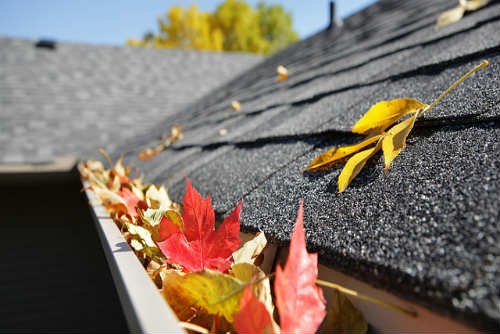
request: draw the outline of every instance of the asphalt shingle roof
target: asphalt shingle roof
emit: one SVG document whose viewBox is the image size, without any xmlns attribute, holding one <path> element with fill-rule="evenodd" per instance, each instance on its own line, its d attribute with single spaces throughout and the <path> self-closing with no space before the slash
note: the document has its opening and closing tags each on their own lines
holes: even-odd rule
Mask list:
<svg viewBox="0 0 500 334">
<path fill-rule="evenodd" d="M 318 252 L 320 261 L 336 269 L 478 327 L 495 328 L 500 320 L 500 271 L 499 171 L 500 163 L 498 141 L 500 118 L 500 7 L 497 1 L 480 10 L 466 14 L 459 22 L 435 31 L 434 26 L 439 13 L 456 5 L 456 1 L 403 1 L 383 0 L 345 20 L 342 28 L 321 32 L 274 55 L 194 104 L 166 118 L 155 127 L 119 147 L 117 153 L 126 152 L 126 162 L 136 163 L 145 174 L 147 181 L 169 184 L 171 196 L 179 202 L 184 194 L 184 175 L 188 175 L 193 184 L 204 196 L 210 193 L 217 215 L 224 216 L 243 198 L 242 228 L 247 231 L 261 230 L 280 242 L 286 242 L 292 230 L 300 197 L 305 199 L 305 224 L 310 250 Z M 351 143 L 359 138 L 348 131 L 375 102 L 411 96 L 429 104 L 451 84 L 484 59 L 491 64 L 466 81 L 417 122 L 404 150 L 396 159 L 386 175 L 383 171 L 383 157 L 377 155 L 341 195 L 336 192 L 336 183 L 340 167 L 316 174 L 300 174 L 301 170 L 318 154 L 334 146 Z M 137 162 L 137 154 L 145 148 L 156 145 L 162 133 L 174 123 L 182 125 L 185 138 L 147 163 Z M 285 65 L 291 74 L 286 81 L 277 84 L 275 68 L 280 64 Z M 242 112 L 234 113 L 230 107 L 232 99 L 242 102 Z M 227 130 L 227 136 L 219 135 L 221 129 Z"/>
<path fill-rule="evenodd" d="M 88 45 L 59 42 L 54 50 L 43 48 L 35 48 L 35 41 L 1 37 L 0 42 L 0 163 L 27 163 L 50 162 L 62 156 L 71 155 L 83 158 L 93 157 L 98 147 L 111 150 L 135 133 L 145 131 L 170 114 L 186 106 L 260 61 L 262 57 L 240 53 L 222 53 Z"/>
</svg>

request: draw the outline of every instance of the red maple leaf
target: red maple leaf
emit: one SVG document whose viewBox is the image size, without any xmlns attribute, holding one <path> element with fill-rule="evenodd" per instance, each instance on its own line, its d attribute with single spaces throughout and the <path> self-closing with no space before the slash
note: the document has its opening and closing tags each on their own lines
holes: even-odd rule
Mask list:
<svg viewBox="0 0 500 334">
<path fill-rule="evenodd" d="M 274 333 L 271 317 L 264 304 L 257 299 L 252 290 L 252 285 L 250 284 L 245 289 L 240 300 L 240 311 L 234 318 L 234 326 L 237 332 L 241 334 L 264 333 Z"/>
<path fill-rule="evenodd" d="M 315 284 L 318 275 L 317 260 L 317 253 L 309 254 L 306 249 L 305 234 L 303 224 L 303 201 L 301 201 L 298 213 L 296 224 L 292 235 L 287 262 L 283 270 L 278 264 L 276 271 L 276 275 L 274 287 L 275 291 L 277 308 L 279 313 L 281 329 L 281 333 L 315 333 L 326 314 L 325 307 L 326 303 L 321 289 Z"/>
<path fill-rule="evenodd" d="M 164 216 L 163 216 L 160 222 L 160 226 L 158 232 L 160 240 L 161 241 L 163 241 L 167 239 L 174 234 L 180 232 L 180 229 L 178 225 L 174 224 L 171 220 Z"/>
<path fill-rule="evenodd" d="M 141 208 L 147 208 L 147 206 L 144 202 L 140 200 L 138 196 L 134 194 L 131 190 L 125 187 L 122 187 L 118 193 L 119 196 L 123 198 L 127 205 L 127 210 L 129 214 L 133 217 L 137 217 L 138 215 L 136 208 L 138 206 Z"/>
<path fill-rule="evenodd" d="M 199 271 L 206 268 L 224 272 L 230 267 L 232 254 L 238 247 L 242 240 L 238 236 L 240 225 L 239 218 L 242 204 L 242 200 L 231 214 L 223 221 L 220 227 L 216 230 L 214 225 L 215 219 L 209 196 L 205 199 L 201 198 L 200 194 L 192 187 L 190 182 L 186 176 L 186 193 L 183 199 L 184 212 L 182 216 L 183 222 L 183 230 L 168 219 L 162 220 L 161 224 L 171 224 L 176 226 L 164 227 L 164 231 L 168 231 L 166 240 L 159 242 L 158 246 L 169 262 L 180 264 L 189 271 Z"/>
</svg>

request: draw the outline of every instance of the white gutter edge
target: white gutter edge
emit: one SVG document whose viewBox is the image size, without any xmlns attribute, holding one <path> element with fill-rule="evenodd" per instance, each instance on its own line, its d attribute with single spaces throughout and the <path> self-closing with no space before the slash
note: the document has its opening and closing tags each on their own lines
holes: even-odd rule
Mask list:
<svg viewBox="0 0 500 334">
<path fill-rule="evenodd" d="M 130 332 L 135 333 L 187 333 L 181 328 L 177 318 L 162 296 L 131 248 L 123 237 L 118 228 L 108 214 L 93 191 L 85 190 L 91 210 L 107 261 L 114 280 Z M 82 185 L 86 188 L 91 185 L 84 181 Z"/>
</svg>

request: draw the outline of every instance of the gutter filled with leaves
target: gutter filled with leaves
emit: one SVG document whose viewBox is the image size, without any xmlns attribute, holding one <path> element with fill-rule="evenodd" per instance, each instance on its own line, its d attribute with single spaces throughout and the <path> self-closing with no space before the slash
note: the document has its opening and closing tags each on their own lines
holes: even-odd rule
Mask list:
<svg viewBox="0 0 500 334">
<path fill-rule="evenodd" d="M 181 326 L 192 332 L 271 333 L 288 332 L 315 333 L 323 322 L 323 331 L 367 331 L 367 324 L 363 317 L 343 295 L 348 295 L 412 317 L 414 313 L 372 297 L 363 295 L 334 283 L 317 280 L 318 272 L 317 254 L 307 253 L 303 221 L 302 201 L 300 205 L 296 223 L 291 239 L 288 258 L 283 268 L 277 264 L 275 273 L 267 274 L 258 266 L 267 243 L 264 233 L 260 233 L 240 247 L 240 213 L 243 201 L 215 229 L 215 217 L 209 196 L 203 199 L 186 177 L 186 191 L 182 206 L 170 200 L 166 187 L 143 183 L 142 178 L 131 178 L 132 168 L 124 166 L 121 157 L 114 165 L 103 151 L 111 167 L 107 170 L 100 161 L 88 161 L 80 165 L 81 175 L 98 197 L 163 297 L 180 320 Z M 339 192 L 343 191 L 362 169 L 368 159 L 382 149 L 387 170 L 395 157 L 401 152 L 418 116 L 429 110 L 443 97 L 474 72 L 489 64 L 484 61 L 456 82 L 430 105 L 408 98 L 380 102 L 373 106 L 353 128 L 353 132 L 368 135 L 365 140 L 357 144 L 333 149 L 315 158 L 305 170 L 313 172 L 347 161 L 338 181 Z M 163 138 L 159 146 L 142 152 L 140 158 L 148 161 L 183 136 L 180 127 L 174 126 L 170 136 Z M 336 290 L 328 317 L 323 291 L 318 285 Z M 287 74 L 281 69 L 279 80 L 285 80 Z M 242 107 L 238 103 L 232 103 L 235 110 Z M 408 114 L 408 118 L 392 126 Z M 276 307 L 279 318 L 274 316 Z M 273 290 L 270 282 L 274 279 Z"/>
</svg>

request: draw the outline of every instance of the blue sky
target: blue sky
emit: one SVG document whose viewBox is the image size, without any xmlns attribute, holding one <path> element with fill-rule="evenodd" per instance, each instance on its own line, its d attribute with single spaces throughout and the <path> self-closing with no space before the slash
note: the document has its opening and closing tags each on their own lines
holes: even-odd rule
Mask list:
<svg viewBox="0 0 500 334">
<path fill-rule="evenodd" d="M 158 0 L 149 0 L 145 1 L 133 0 L 0 0 L 0 36 L 20 37 L 29 39 L 50 38 L 55 40 L 99 44 L 124 45 L 126 39 L 130 37 L 140 38 L 147 30 L 156 31 L 157 27 L 156 21 L 157 17 L 164 14 L 171 5 L 180 4 L 187 6 L 192 3 L 197 3 L 202 11 L 213 11 L 221 0 L 176 0 L 172 1 Z M 328 22 L 328 0 L 290 0 L 286 1 L 266 0 L 268 4 L 280 4 L 293 14 L 294 28 L 299 34 L 301 38 L 307 37 L 326 26 Z M 376 0 L 336 0 L 337 16 L 344 18 L 374 2 Z M 254 6 L 260 0 L 246 0 Z"/>
</svg>

